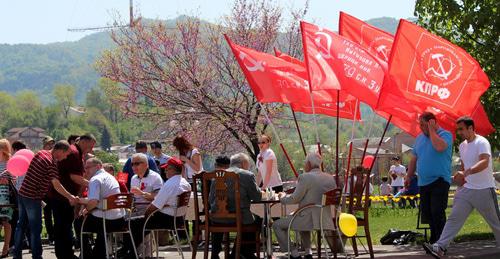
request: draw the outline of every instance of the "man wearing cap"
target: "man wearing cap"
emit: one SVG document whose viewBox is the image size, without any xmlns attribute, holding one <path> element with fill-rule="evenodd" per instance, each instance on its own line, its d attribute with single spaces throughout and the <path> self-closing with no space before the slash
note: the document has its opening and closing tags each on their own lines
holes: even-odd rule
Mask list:
<svg viewBox="0 0 500 259">
<path fill-rule="evenodd" d="M 130 157 L 126 162 L 124 166 L 122 171 L 127 173 L 128 175 L 127 187 L 130 191 L 131 187 L 131 180 L 134 175 L 134 172 L 131 164 L 132 160 Z M 135 149 L 137 153 L 142 153 L 147 155 L 147 143 L 143 141 L 137 141 L 135 144 Z M 160 172 L 158 168 L 154 159 L 153 157 L 147 156 L 148 161 L 148 167 L 149 169 L 158 173 Z"/>
<path fill-rule="evenodd" d="M 152 229 L 156 228 L 167 229 L 173 229 L 175 219 L 177 222 L 177 227 L 182 226 L 184 223 L 182 216 L 186 215 L 187 207 L 179 208 L 176 215 L 174 208 L 177 203 L 178 196 L 185 192 L 191 191 L 191 187 L 187 180 L 181 176 L 183 166 L 182 161 L 175 157 L 172 157 L 168 160 L 166 168 L 168 179 L 163 185 L 151 204 L 146 210 L 144 218 L 135 221 L 132 227 L 135 244 L 138 246 L 142 243 L 142 231 L 145 220 L 150 214 L 157 210 L 160 210 L 152 216 L 148 222 L 147 228 Z"/>
<path fill-rule="evenodd" d="M 55 141 L 52 137 L 48 136 L 45 136 L 43 139 L 43 145 L 42 150 L 50 150 L 54 147 L 55 143 Z"/>
<path fill-rule="evenodd" d="M 159 161 L 160 166 L 166 164 L 167 162 L 170 158 L 170 156 L 169 156 L 164 153 L 162 153 L 162 144 L 157 141 L 155 141 L 150 144 L 151 150 L 152 155 L 153 153 L 153 158 L 158 161 Z"/>
</svg>

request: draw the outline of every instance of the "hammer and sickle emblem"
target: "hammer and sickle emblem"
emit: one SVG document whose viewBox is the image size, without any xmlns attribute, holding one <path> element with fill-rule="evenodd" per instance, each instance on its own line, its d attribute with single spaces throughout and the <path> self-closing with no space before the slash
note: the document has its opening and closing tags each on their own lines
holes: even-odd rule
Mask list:
<svg viewBox="0 0 500 259">
<path fill-rule="evenodd" d="M 387 60 L 389 59 L 387 53 L 388 55 L 387 51 L 388 53 L 387 46 L 385 45 L 381 45 L 376 48 L 377 53 L 379 53 L 383 57 L 385 61 L 389 61 Z"/>
<path fill-rule="evenodd" d="M 437 70 L 435 67 L 431 67 L 426 70 L 426 74 L 427 73 L 431 72 L 433 76 L 437 77 L 443 80 L 447 80 L 448 78 L 451 74 L 456 66 L 451 60 L 451 59 L 447 58 L 442 54 L 441 53 L 431 54 L 431 59 L 436 61 L 438 65 Z"/>
<path fill-rule="evenodd" d="M 317 59 L 322 58 L 327 59 L 332 58 L 331 53 L 330 55 L 330 50 L 332 43 L 332 39 L 330 35 L 324 32 L 320 31 L 319 31 L 315 33 L 316 37 L 315 39 L 315 43 L 319 50 L 319 52 L 316 56 Z M 327 39 L 326 40 L 326 47 L 322 44 L 321 39 L 323 38 Z"/>
<path fill-rule="evenodd" d="M 239 57 L 244 61 L 244 60 L 248 60 L 248 62 L 244 62 L 243 62 L 245 66 L 249 71 L 253 72 L 259 70 L 262 72 L 264 72 L 264 62 L 262 61 L 257 61 L 252 58 L 245 53 L 241 51 Z M 247 63 L 249 63 L 252 65 L 247 65 Z"/>
</svg>

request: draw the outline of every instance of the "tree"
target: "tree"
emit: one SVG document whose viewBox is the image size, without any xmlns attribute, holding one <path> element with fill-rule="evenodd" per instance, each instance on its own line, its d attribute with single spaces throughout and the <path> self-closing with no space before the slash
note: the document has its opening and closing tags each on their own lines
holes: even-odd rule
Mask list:
<svg viewBox="0 0 500 259">
<path fill-rule="evenodd" d="M 491 85 L 488 91 L 482 96 L 481 100 L 496 131 L 488 137 L 493 149 L 500 150 L 500 91 L 499 87 L 500 73 L 500 60 L 497 55 L 500 51 L 500 39 L 499 34 L 500 16 L 498 12 L 500 7 L 498 0 L 470 0 L 466 1 L 450 0 L 435 1 L 429 0 L 416 0 L 415 13 L 418 19 L 418 24 L 460 46 L 472 55 L 479 63 L 490 79 Z"/>
<path fill-rule="evenodd" d="M 75 101 L 75 97 L 76 91 L 75 87 L 70 85 L 57 85 L 54 87 L 53 94 L 57 103 L 60 107 L 62 109 L 63 113 L 65 119 L 68 119 L 68 115 L 69 113 L 70 107 L 74 105 Z"/>
<path fill-rule="evenodd" d="M 101 148 L 106 151 L 109 151 L 111 147 L 111 136 L 109 130 L 107 126 L 105 126 L 102 128 L 101 143 Z"/>
<path fill-rule="evenodd" d="M 244 148 L 255 160 L 258 152 L 257 136 L 265 127 L 262 123 L 261 108 L 249 87 L 223 37 L 225 33 L 237 43 L 262 51 L 271 52 L 275 46 L 296 55 L 302 47 L 296 20 L 304 15 L 307 6 L 302 10 L 292 11 L 293 25 L 283 26 L 282 9 L 265 0 L 236 0 L 230 14 L 218 25 L 204 23 L 196 18 L 187 18 L 177 22 L 175 28 L 169 28 L 161 22 L 144 23 L 139 20 L 133 28 L 126 28 L 112 34 L 113 39 L 117 46 L 115 50 L 105 52 L 97 65 L 98 70 L 105 77 L 119 83 L 114 85 L 114 104 L 120 106 L 126 114 L 146 118 L 169 130 L 171 135 L 184 134 L 201 148 L 208 151 L 227 150 Z M 284 27 L 284 35 L 279 32 Z M 274 110 L 269 106 L 272 115 Z"/>
</svg>

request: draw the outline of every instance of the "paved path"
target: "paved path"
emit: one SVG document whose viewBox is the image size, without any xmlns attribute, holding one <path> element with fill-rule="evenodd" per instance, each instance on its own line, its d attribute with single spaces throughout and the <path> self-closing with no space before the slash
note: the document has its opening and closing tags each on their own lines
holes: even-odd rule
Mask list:
<svg viewBox="0 0 500 259">
<path fill-rule="evenodd" d="M 500 249 L 495 247 L 495 241 L 473 241 L 470 242 L 455 244 L 450 247 L 448 254 L 445 258 L 478 258 L 483 259 L 496 258 L 496 259 L 500 258 Z M 427 256 L 420 246 L 385 246 L 377 245 L 375 248 L 375 258 L 397 258 L 426 259 L 431 259 L 432 257 L 428 255 Z M 181 258 L 178 253 L 173 250 L 175 249 L 166 249 L 160 253 L 160 257 L 171 259 L 176 259 Z M 53 247 L 51 246 L 43 246 L 44 250 L 43 259 L 56 259 Z M 184 254 L 185 258 L 191 258 L 191 253 L 187 250 L 189 249 L 186 245 Z M 24 250 L 23 257 L 26 258 L 31 258 L 28 250 Z M 369 255 L 363 254 L 356 258 L 369 258 Z M 203 258 L 203 253 L 199 251 L 197 258 Z M 282 253 L 275 253 L 276 256 L 280 256 L 285 255 Z M 349 247 L 347 252 L 352 252 Z M 0 246 L 4 245 L 0 242 Z"/>
</svg>

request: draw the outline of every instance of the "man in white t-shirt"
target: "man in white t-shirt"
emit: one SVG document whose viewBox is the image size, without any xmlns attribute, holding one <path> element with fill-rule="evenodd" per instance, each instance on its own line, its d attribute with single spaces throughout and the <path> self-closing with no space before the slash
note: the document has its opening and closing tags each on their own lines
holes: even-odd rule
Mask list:
<svg viewBox="0 0 500 259">
<path fill-rule="evenodd" d="M 389 173 L 391 180 L 392 193 L 395 195 L 404 187 L 404 179 L 406 175 L 406 167 L 402 165 L 401 164 L 400 158 L 399 156 L 395 156 L 391 158 L 391 162 L 394 164 L 390 167 Z"/>
<path fill-rule="evenodd" d="M 433 244 L 424 243 L 424 249 L 429 252 L 437 258 L 443 256 L 450 243 L 460 230 L 471 212 L 475 209 L 481 214 L 492 230 L 496 239 L 497 247 L 500 247 L 500 217 L 494 180 L 492 173 L 493 169 L 492 165 L 490 144 L 485 138 L 475 133 L 474 121 L 469 117 L 465 116 L 457 119 L 457 134 L 465 140 L 460 144 L 459 149 L 461 164 L 461 170 L 455 176 L 456 180 L 462 174 L 465 178 L 464 186 L 456 190 L 452 211 L 447 221 L 439 240 Z"/>
</svg>

